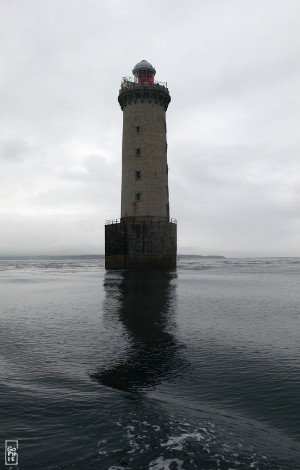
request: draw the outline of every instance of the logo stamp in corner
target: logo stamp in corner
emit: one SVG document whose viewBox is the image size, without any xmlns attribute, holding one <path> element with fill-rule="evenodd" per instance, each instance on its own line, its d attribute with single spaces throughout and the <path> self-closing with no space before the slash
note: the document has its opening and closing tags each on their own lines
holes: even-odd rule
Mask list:
<svg viewBox="0 0 300 470">
<path fill-rule="evenodd" d="M 5 465 L 18 465 L 18 440 L 6 440 L 5 443 Z"/>
</svg>

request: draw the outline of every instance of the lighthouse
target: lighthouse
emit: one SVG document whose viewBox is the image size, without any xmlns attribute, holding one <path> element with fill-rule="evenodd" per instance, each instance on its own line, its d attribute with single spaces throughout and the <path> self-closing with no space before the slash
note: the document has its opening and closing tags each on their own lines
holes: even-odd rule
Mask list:
<svg viewBox="0 0 300 470">
<path fill-rule="evenodd" d="M 115 219 L 105 222 L 105 269 L 148 268 L 176 268 L 177 238 L 177 225 L 176 220 L 170 218 L 168 179 L 166 114 L 171 98 L 166 84 L 155 80 L 156 70 L 149 62 L 143 60 L 133 67 L 133 77 L 124 77 L 121 82 L 118 99 L 123 115 L 122 164 L 121 213 L 120 219 Z"/>
</svg>

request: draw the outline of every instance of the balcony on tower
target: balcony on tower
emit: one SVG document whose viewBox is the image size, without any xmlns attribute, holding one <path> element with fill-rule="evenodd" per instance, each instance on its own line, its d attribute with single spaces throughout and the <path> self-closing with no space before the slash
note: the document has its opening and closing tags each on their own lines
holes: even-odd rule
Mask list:
<svg viewBox="0 0 300 470">
<path fill-rule="evenodd" d="M 133 77 L 123 77 L 121 83 L 118 100 L 122 110 L 123 110 L 126 105 L 138 99 L 147 100 L 155 99 L 156 103 L 158 99 L 166 111 L 171 100 L 166 82 L 161 82 L 154 79 L 156 72 L 155 68 L 150 63 L 145 60 L 143 60 L 134 66 L 133 71 Z"/>
</svg>

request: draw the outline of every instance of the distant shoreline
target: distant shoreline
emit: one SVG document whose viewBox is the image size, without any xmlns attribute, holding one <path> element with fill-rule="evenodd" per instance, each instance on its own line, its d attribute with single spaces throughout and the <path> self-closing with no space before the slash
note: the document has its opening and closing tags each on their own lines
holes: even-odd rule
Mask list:
<svg viewBox="0 0 300 470">
<path fill-rule="evenodd" d="M 19 255 L 21 256 L 14 255 L 0 256 L 0 260 L 44 260 L 65 259 L 65 260 L 72 259 L 101 259 L 105 258 L 105 254 L 101 255 Z M 193 258 L 216 259 L 226 259 L 226 256 L 212 255 L 193 255 L 177 254 L 177 258 Z"/>
</svg>

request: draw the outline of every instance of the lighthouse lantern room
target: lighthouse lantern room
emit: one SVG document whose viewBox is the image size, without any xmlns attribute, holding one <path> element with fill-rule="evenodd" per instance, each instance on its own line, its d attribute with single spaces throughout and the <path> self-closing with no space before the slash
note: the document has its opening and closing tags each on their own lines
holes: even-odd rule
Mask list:
<svg viewBox="0 0 300 470">
<path fill-rule="evenodd" d="M 154 83 L 154 77 L 156 73 L 156 71 L 154 67 L 148 62 L 146 60 L 142 60 L 142 61 L 135 65 L 135 66 L 132 71 L 134 76 L 134 81 L 138 83 L 142 83 L 146 82 L 150 83 Z"/>
</svg>

